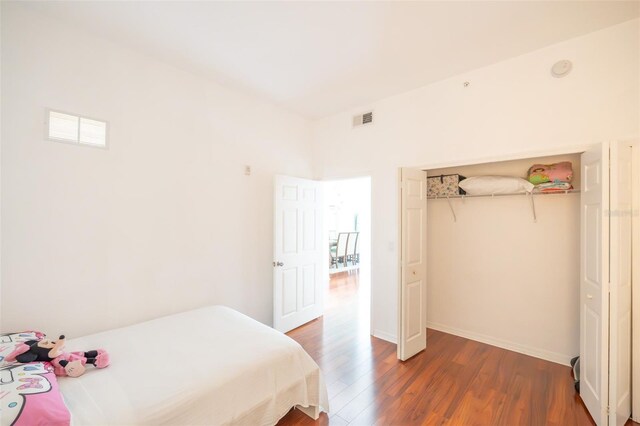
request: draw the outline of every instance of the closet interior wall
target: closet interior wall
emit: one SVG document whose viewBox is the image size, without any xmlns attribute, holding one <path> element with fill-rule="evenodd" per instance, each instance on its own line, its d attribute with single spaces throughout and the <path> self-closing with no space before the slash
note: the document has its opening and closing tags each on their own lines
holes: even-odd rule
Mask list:
<svg viewBox="0 0 640 426">
<path fill-rule="evenodd" d="M 455 222 L 448 201 L 444 199 L 429 199 L 427 211 L 427 327 L 436 329 L 564 364 L 579 353 L 580 237 L 580 192 L 534 195 L 537 219 L 534 223 L 529 197 L 525 195 L 456 198 L 449 200 L 457 218 Z M 429 170 L 428 176 L 457 173 L 467 177 L 487 175 L 517 176 L 525 178 L 529 167 L 536 163 L 548 164 L 563 161 L 572 161 L 574 175 L 572 183 L 577 191 L 580 187 L 580 153 Z"/>
</svg>

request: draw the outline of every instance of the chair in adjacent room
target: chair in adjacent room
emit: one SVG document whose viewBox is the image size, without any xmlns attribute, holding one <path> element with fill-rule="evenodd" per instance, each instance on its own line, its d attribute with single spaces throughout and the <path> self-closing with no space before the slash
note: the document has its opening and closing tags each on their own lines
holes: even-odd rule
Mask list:
<svg viewBox="0 0 640 426">
<path fill-rule="evenodd" d="M 346 253 L 346 261 L 355 264 L 356 255 L 355 255 L 359 233 L 360 232 L 350 232 L 347 244 Z"/>
<path fill-rule="evenodd" d="M 331 259 L 331 266 L 338 267 L 338 263 L 346 264 L 347 258 L 347 248 L 349 233 L 339 233 L 337 237 L 337 242 L 335 246 L 331 247 L 330 251 Z"/>
<path fill-rule="evenodd" d="M 353 253 L 353 260 L 355 264 L 359 264 L 360 260 L 360 256 L 359 243 L 360 239 L 359 238 L 359 231 L 356 236 L 354 252 Z"/>
</svg>

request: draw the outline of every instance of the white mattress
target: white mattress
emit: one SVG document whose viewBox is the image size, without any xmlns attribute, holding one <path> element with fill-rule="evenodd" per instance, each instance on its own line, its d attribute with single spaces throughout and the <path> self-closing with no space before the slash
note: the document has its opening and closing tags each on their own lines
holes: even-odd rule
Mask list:
<svg viewBox="0 0 640 426">
<path fill-rule="evenodd" d="M 287 336 L 227 307 L 213 306 L 67 341 L 65 351 L 105 348 L 111 355 L 111 366 L 99 370 L 88 365 L 86 374 L 78 378 L 59 377 L 60 388 L 75 425 L 173 424 L 177 425 L 218 424 L 273 425 L 294 406 L 314 406 L 328 412 L 327 392 L 318 366 L 298 343 Z"/>
</svg>

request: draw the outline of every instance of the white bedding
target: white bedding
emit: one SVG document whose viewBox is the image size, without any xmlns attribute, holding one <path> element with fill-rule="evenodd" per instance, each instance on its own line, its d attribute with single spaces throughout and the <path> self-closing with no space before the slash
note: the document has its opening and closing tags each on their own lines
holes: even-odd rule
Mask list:
<svg viewBox="0 0 640 426">
<path fill-rule="evenodd" d="M 294 406 L 314 406 L 328 412 L 327 392 L 318 366 L 298 343 L 287 336 L 233 310 L 222 306 L 213 306 L 67 341 L 65 351 L 105 348 L 111 355 L 111 366 L 98 370 L 88 365 L 86 374 L 78 378 L 59 378 L 59 385 L 75 425 L 173 424 L 178 425 L 214 424 L 273 425 Z"/>
</svg>

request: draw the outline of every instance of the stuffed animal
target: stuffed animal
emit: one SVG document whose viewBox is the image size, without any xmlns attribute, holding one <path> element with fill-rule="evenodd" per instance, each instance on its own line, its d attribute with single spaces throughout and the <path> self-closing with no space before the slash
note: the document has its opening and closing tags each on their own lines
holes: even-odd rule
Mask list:
<svg viewBox="0 0 640 426">
<path fill-rule="evenodd" d="M 6 361 L 12 362 L 14 360 L 20 363 L 41 362 L 51 362 L 54 368 L 54 373 L 58 376 L 63 376 L 78 377 L 85 373 L 85 365 L 89 364 L 93 365 L 97 368 L 103 368 L 109 365 L 109 356 L 107 352 L 101 349 L 84 352 L 75 352 L 67 353 L 62 351 L 65 341 L 65 336 L 61 335 L 57 341 L 51 341 L 47 339 L 39 340 L 29 340 L 19 344 L 12 353 L 6 357 Z"/>
</svg>

